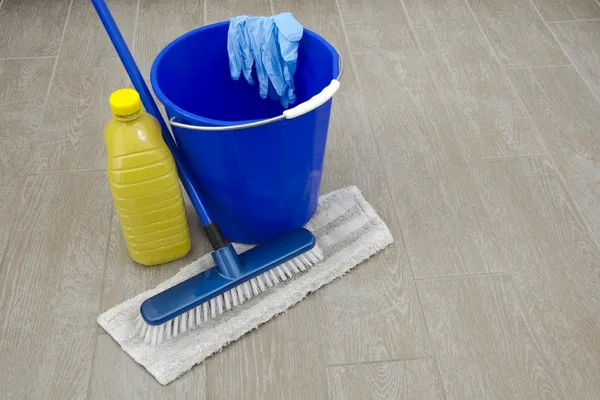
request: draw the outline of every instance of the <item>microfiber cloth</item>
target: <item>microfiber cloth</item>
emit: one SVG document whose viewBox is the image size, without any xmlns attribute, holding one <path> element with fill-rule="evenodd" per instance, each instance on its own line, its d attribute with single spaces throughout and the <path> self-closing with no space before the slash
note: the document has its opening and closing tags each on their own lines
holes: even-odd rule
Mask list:
<svg viewBox="0 0 600 400">
<path fill-rule="evenodd" d="M 163 385 L 168 384 L 222 348 L 300 301 L 308 294 L 346 273 L 351 269 L 392 243 L 393 239 L 389 230 L 357 188 L 352 186 L 328 194 L 320 198 L 316 213 L 306 226 L 315 236 L 325 255 L 324 261 L 311 267 L 308 271 L 275 286 L 258 296 L 195 329 L 155 347 L 148 345 L 136 334 L 135 323 L 142 302 L 153 295 L 203 271 L 214 264 L 209 253 L 181 269 L 175 276 L 159 285 L 109 310 L 98 317 L 98 322 L 136 362 L 142 365 Z M 249 246 L 236 245 L 237 251 L 242 251 Z"/>
</svg>

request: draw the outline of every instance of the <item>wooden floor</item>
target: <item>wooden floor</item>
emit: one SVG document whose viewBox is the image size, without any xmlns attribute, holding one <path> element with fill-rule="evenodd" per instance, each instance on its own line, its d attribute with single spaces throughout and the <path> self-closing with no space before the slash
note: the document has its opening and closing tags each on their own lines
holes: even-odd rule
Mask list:
<svg viewBox="0 0 600 400">
<path fill-rule="evenodd" d="M 106 99 L 112 91 L 130 83 L 88 0 L 0 0 L 0 399 L 170 398 L 209 399 L 599 399 L 600 387 L 600 5 L 594 0 L 112 0 L 109 4 L 145 75 L 158 51 L 174 37 L 201 25 L 242 14 L 264 15 L 290 10 L 302 24 L 331 40 L 347 61 L 341 91 L 334 100 L 322 193 L 356 184 L 385 220 L 397 240 L 387 250 L 201 364 L 165 388 L 123 352 L 96 324 L 96 315 L 173 275 L 183 265 L 209 250 L 192 209 L 189 213 L 194 235 L 194 250 L 183 260 L 154 269 L 134 265 L 128 258 L 106 181 L 102 128 L 110 117 Z"/>
</svg>

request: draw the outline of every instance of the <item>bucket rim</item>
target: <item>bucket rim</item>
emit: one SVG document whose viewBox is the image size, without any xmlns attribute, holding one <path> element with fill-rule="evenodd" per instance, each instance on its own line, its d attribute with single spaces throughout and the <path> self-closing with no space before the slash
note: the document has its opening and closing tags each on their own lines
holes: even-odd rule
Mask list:
<svg viewBox="0 0 600 400">
<path fill-rule="evenodd" d="M 229 25 L 230 21 L 227 20 L 205 25 L 190 31 L 179 36 L 171 41 L 158 53 L 151 66 L 150 77 L 152 88 L 156 96 L 166 109 L 181 118 L 194 123 L 211 126 L 231 126 L 254 123 L 263 120 L 263 118 L 248 120 L 229 121 L 219 120 L 201 116 L 187 111 L 173 103 L 163 92 L 158 84 L 157 73 L 158 66 L 167 53 L 180 41 L 201 31 L 217 28 L 225 25 Z M 327 47 L 336 58 L 339 58 L 339 54 L 333 45 L 324 38 L 315 32 L 303 27 L 304 33 L 315 38 Z M 339 74 L 338 63 L 334 63 L 334 75 Z"/>
</svg>

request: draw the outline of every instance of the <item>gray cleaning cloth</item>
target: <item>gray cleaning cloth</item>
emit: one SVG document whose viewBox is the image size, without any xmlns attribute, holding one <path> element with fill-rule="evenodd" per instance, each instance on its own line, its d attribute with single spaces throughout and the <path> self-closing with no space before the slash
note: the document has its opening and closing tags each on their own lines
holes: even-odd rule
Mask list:
<svg viewBox="0 0 600 400">
<path fill-rule="evenodd" d="M 389 230 L 357 188 L 353 186 L 333 192 L 321 197 L 316 213 L 306 226 L 315 236 L 325 255 L 325 260 L 313 266 L 309 270 L 271 288 L 266 292 L 205 323 L 194 330 L 186 332 L 155 347 L 148 345 L 136 334 L 135 323 L 142 302 L 153 295 L 203 271 L 214 264 L 209 253 L 181 269 L 176 275 L 156 287 L 112 308 L 98 317 L 98 322 L 136 362 L 142 365 L 163 385 L 168 384 L 228 344 L 276 316 L 303 299 L 308 294 L 329 283 L 390 244 L 394 240 Z M 248 246 L 236 245 L 237 251 L 244 251 Z"/>
</svg>

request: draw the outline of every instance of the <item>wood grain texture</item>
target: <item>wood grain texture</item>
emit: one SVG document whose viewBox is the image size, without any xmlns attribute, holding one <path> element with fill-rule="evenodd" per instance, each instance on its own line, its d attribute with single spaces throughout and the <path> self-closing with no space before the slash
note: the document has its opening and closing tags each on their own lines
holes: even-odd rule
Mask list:
<svg viewBox="0 0 600 400">
<path fill-rule="evenodd" d="M 514 398 L 525 399 L 555 399 L 563 397 L 532 329 L 527 322 L 526 314 L 519 304 L 518 295 L 509 276 L 498 275 L 486 277 L 418 281 L 418 287 L 440 371 L 448 399 L 467 399 L 471 398 L 500 399 Z"/>
<path fill-rule="evenodd" d="M 24 176 L 15 175 L 1 169 L 0 170 L 0 225 L 3 229 L 0 229 L 0 260 L 2 260 L 10 235 L 15 219 L 15 215 L 18 208 L 17 197 L 25 180 Z"/>
<path fill-rule="evenodd" d="M 196 367 L 166 387 L 161 385 L 141 366 L 133 361 L 108 334 L 100 333 L 98 337 L 94 367 L 94 372 L 90 388 L 89 399 L 96 399 L 176 399 L 187 399 L 202 400 L 206 399 L 206 380 L 204 364 Z"/>
<path fill-rule="evenodd" d="M 160 51 L 171 41 L 185 33 L 204 25 L 204 2 L 200 0 L 176 0 L 167 2 L 159 0 L 140 0 L 140 5 L 134 47 L 133 54 L 144 77 L 148 78 L 153 61 Z"/>
<path fill-rule="evenodd" d="M 29 173 L 32 166 L 34 154 L 34 146 L 46 96 L 54 62 L 53 58 L 40 59 L 0 60 L 0 169 L 4 174 L 21 175 Z"/>
<path fill-rule="evenodd" d="M 402 8 L 401 2 L 397 1 L 377 0 L 373 1 L 365 0 L 338 0 L 340 13 L 346 27 L 346 31 L 353 53 L 365 54 L 382 53 L 386 55 L 401 54 L 417 54 L 418 46 L 411 31 L 409 22 Z"/>
<path fill-rule="evenodd" d="M 19 207 L 11 237 L 0 271 L 1 290 L 0 295 L 0 348 L 2 352 L 0 367 L 3 397 L 10 399 L 41 398 L 82 398 L 86 396 L 96 337 L 96 317 L 98 312 L 111 207 L 111 201 L 105 174 L 94 172 L 28 177 L 17 199 Z"/>
<path fill-rule="evenodd" d="M 600 41 L 600 21 L 590 21 L 586 22 L 572 22 L 551 24 L 551 29 L 553 29 L 562 45 L 577 69 L 590 87 L 598 99 L 600 99 L 600 50 L 597 45 Z"/>
<path fill-rule="evenodd" d="M 105 168 L 105 146 L 103 140 L 104 127 L 111 117 L 108 101 L 110 94 L 117 89 L 130 86 L 126 73 L 90 1 L 75 1 L 72 7 L 58 63 L 44 116 L 35 141 L 36 157 L 33 169 L 37 172 L 94 169 Z M 137 0 L 112 0 L 107 3 L 126 41 L 131 45 Z"/>
<path fill-rule="evenodd" d="M 416 399 L 445 399 L 444 392 L 435 362 L 430 358 L 382 363 L 331 367 L 326 368 L 329 391 L 329 399 L 349 400 L 388 399 L 403 400 Z"/>
<path fill-rule="evenodd" d="M 258 16 L 267 16 L 272 15 L 270 0 L 229 0 L 225 1 L 217 0 L 204 0 L 206 3 L 207 16 L 206 17 L 207 23 L 212 23 L 226 21 L 235 16 L 241 15 Z"/>
<path fill-rule="evenodd" d="M 414 286 L 410 279 L 410 268 L 401 239 L 401 232 L 376 142 L 378 138 L 372 130 L 364 95 L 357 78 L 345 40 L 335 1 L 288 2 L 284 4 L 276 4 L 276 12 L 290 10 L 305 26 L 318 32 L 332 42 L 345 58 L 345 71 L 340 91 L 335 96 L 329 131 L 324 177 L 321 192 L 325 193 L 349 185 L 357 185 L 382 218 L 387 222 L 396 240 L 381 254 L 368 260 L 342 279 L 322 288 L 316 294 L 317 314 L 323 331 L 322 340 L 324 362 L 328 364 L 372 360 L 382 360 L 428 354 L 426 332 Z"/>
<path fill-rule="evenodd" d="M 499 58 L 500 62 L 508 66 L 517 67 L 553 65 L 566 65 L 570 63 L 532 4 L 529 0 L 496 1 L 492 0 L 467 0 L 470 5 L 475 16 L 479 21 L 481 28 L 493 46 Z"/>
<path fill-rule="evenodd" d="M 315 305 L 319 300 L 314 296 L 309 296 L 295 306 L 225 348 L 220 352 L 206 361 L 208 392 L 211 399 L 313 399 L 322 398 L 327 389 L 323 368 L 322 354 L 319 340 L 323 333 L 315 312 Z"/>
<path fill-rule="evenodd" d="M 533 2 L 546 21 L 565 21 L 570 20 L 593 19 L 600 18 L 600 5 L 594 0 L 533 0 Z"/>
<path fill-rule="evenodd" d="M 498 64 L 466 3 L 461 0 L 435 0 L 424 2 L 416 0 L 404 0 L 407 13 L 412 22 L 413 30 L 421 45 L 435 85 L 438 89 L 449 116 L 449 126 L 454 129 L 466 157 L 472 159 L 492 158 L 545 153 L 544 148 L 507 78 Z"/>
<path fill-rule="evenodd" d="M 566 396 L 575 399 L 596 399 L 600 393 L 600 280 L 600 254 L 584 222 L 577 212 L 564 187 L 552 162 L 544 158 L 538 159 L 505 160 L 481 163 L 474 166 L 474 171 L 484 199 L 495 220 L 497 232 L 507 252 L 516 287 L 522 295 L 528 316 Z"/>
<path fill-rule="evenodd" d="M 71 0 L 55 0 L 44 2 L 33 0 L 4 0 L 0 12 L 0 58 L 23 57 L 56 56 L 59 48 L 61 37 Z"/>
<path fill-rule="evenodd" d="M 600 182 L 600 140 L 596 132 L 600 124 L 600 110 L 594 97 L 572 66 L 565 68 L 547 68 L 524 70 L 512 70 L 508 72 L 528 111 L 544 136 L 544 140 L 564 179 L 566 186 L 587 223 L 591 228 L 596 237 L 600 239 L 600 194 L 597 189 Z"/>
<path fill-rule="evenodd" d="M 415 276 L 420 277 L 506 270 L 477 192 L 473 188 L 466 164 L 456 140 L 456 133 L 446 119 L 445 109 L 433 85 L 425 61 L 411 50 L 392 52 L 383 51 L 368 53 L 360 49 L 355 51 L 354 42 L 349 40 L 361 84 L 364 89 L 365 108 L 370 118 L 373 136 L 388 179 L 404 238 Z M 386 26 L 377 24 L 380 14 L 396 19 L 395 8 L 380 7 L 367 12 L 346 10 L 340 4 L 342 15 L 373 15 L 373 20 L 361 18 L 363 22 L 383 31 L 379 36 L 394 41 L 392 33 L 385 35 Z M 393 43 L 382 42 L 383 47 L 394 47 Z"/>
</svg>

